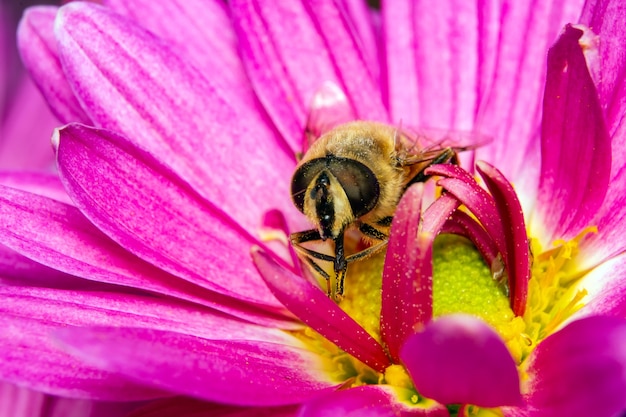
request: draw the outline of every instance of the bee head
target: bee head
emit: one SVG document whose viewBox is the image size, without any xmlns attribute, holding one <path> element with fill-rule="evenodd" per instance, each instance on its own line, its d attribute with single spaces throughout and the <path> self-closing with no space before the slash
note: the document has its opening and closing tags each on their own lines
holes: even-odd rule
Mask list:
<svg viewBox="0 0 626 417">
<path fill-rule="evenodd" d="M 350 224 L 356 219 L 369 212 L 377 203 L 380 191 L 378 182 L 373 172 L 359 161 L 327 155 L 326 157 L 314 159 L 305 163 L 295 172 L 292 182 L 292 196 L 295 206 L 318 226 L 322 239 L 335 238 Z"/>
</svg>

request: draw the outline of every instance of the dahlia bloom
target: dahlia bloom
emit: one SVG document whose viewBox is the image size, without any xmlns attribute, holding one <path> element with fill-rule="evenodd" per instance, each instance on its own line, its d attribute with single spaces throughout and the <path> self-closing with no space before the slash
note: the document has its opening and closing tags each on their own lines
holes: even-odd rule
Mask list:
<svg viewBox="0 0 626 417">
<path fill-rule="evenodd" d="M 134 416 L 191 415 L 400 415 L 615 415 L 626 408 L 626 379 L 622 204 L 622 78 L 623 12 L 620 2 L 467 4 L 398 2 L 375 15 L 358 1 L 274 2 L 232 0 L 227 8 L 220 2 L 128 2 L 109 0 L 102 6 L 78 2 L 59 7 L 32 8 L 24 17 L 18 35 L 23 59 L 56 116 L 66 124 L 53 135 L 60 177 L 7 175 L 0 196 L 0 242 L 11 249 L 4 257 L 0 379 L 57 395 L 112 401 L 156 400 Z M 439 129 L 479 131 L 495 139 L 475 151 L 484 189 L 468 171 L 455 166 L 430 167 L 445 193 L 435 199 L 422 184 L 409 188 L 397 209 L 387 253 L 351 265 L 345 298 L 339 306 L 301 272 L 285 243 L 287 233 L 311 227 L 289 200 L 289 186 L 312 101 L 321 84 L 328 81 L 341 87 L 352 118 Z M 463 235 L 475 244 L 450 236 L 435 240 L 438 233 Z"/>
</svg>

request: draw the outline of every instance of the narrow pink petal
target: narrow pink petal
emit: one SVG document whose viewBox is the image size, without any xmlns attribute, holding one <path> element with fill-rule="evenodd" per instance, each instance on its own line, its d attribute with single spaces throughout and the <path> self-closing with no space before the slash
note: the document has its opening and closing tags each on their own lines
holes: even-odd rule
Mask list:
<svg viewBox="0 0 626 417">
<path fill-rule="evenodd" d="M 440 175 L 446 177 L 437 183 L 445 188 L 460 201 L 467 206 L 470 211 L 474 214 L 489 234 L 493 239 L 500 253 L 506 253 L 506 239 L 495 203 L 490 195 L 485 190 L 480 187 L 468 172 L 457 166 L 450 164 L 439 164 L 431 167 L 427 169 L 426 173 L 430 175 Z"/>
<path fill-rule="evenodd" d="M 306 350 L 274 343 L 238 339 L 210 340 L 174 332 L 134 328 L 68 328 L 57 331 L 57 337 L 76 355 L 102 368 L 117 371 L 167 390 L 208 400 L 241 405 L 281 405 L 301 402 L 321 393 L 335 385 L 325 374 L 322 358 Z"/>
<path fill-rule="evenodd" d="M 519 378 L 515 362 L 497 333 L 482 321 L 474 317 L 461 315 L 453 315 L 439 318 L 427 325 L 423 332 L 414 334 L 402 348 L 400 356 L 413 380 L 415 387 L 420 394 L 444 404 L 466 403 L 486 407 L 493 407 L 505 405 L 518 405 L 522 401 Z"/>
<path fill-rule="evenodd" d="M 472 129 L 478 105 L 477 95 L 478 45 L 478 3 L 455 0 L 434 2 L 406 0 L 383 4 L 382 10 L 384 46 L 386 50 L 386 69 L 388 74 L 389 102 L 393 121 L 414 126 L 449 129 Z"/>
<path fill-rule="evenodd" d="M 625 109 L 626 81 L 626 63 L 623 59 L 622 47 L 626 33 L 619 17 L 624 15 L 624 5 L 622 1 L 606 0 L 586 2 L 580 21 L 592 29 L 592 46 L 584 50 L 598 91 L 600 103 L 607 118 L 607 126 L 612 139 L 612 167 L 611 180 L 605 201 L 593 223 L 598 226 L 600 233 L 583 242 L 585 254 L 584 267 L 593 266 L 623 251 L 626 246 L 623 227 L 626 217 L 623 199 L 623 191 L 626 187 L 626 171 L 620 169 L 626 162 L 626 147 L 624 141 L 626 137 Z M 589 56 L 590 50 L 596 56 Z"/>
<path fill-rule="evenodd" d="M 107 0 L 102 2 L 118 13 L 134 20 L 138 24 L 165 40 L 170 42 L 178 54 L 192 62 L 201 71 L 210 75 L 210 81 L 222 91 L 229 91 L 232 95 L 245 100 L 253 107 L 255 96 L 237 52 L 236 38 L 225 4 L 220 0 L 201 1 L 197 0 L 158 2 L 143 0 L 130 2 L 122 0 Z"/>
<path fill-rule="evenodd" d="M 75 208 L 53 200 L 5 187 L 0 187 L 0 242 L 21 254 L 53 269 L 90 280 L 103 282 L 141 289 L 176 297 L 210 306 L 240 317 L 259 323 L 280 326 L 294 326 L 281 317 L 272 315 L 192 284 L 158 269 L 127 252 L 96 228 Z M 50 271 L 50 280 L 59 274 Z M 36 274 L 37 267 L 32 272 Z"/>
<path fill-rule="evenodd" d="M 441 233 L 450 233 L 460 235 L 468 238 L 481 253 L 487 264 L 490 266 L 497 256 L 498 250 L 492 238 L 487 233 L 483 227 L 466 213 L 456 210 L 445 223 Z"/>
<path fill-rule="evenodd" d="M 300 410 L 299 417 L 332 417 L 336 416 L 357 417 L 394 417 L 398 416 L 407 417 L 411 416 L 438 417 L 448 417 L 449 414 L 445 406 L 435 403 L 428 407 L 420 406 L 411 407 L 400 400 L 391 387 L 382 385 L 367 385 L 344 390 L 340 390 L 324 396 L 319 397 L 305 404 Z"/>
<path fill-rule="evenodd" d="M 536 415 L 540 417 L 557 416 L 588 416 L 609 417 L 616 416 L 626 409 L 626 349 L 626 323 L 623 319 L 595 316 L 573 322 L 558 332 L 552 335 L 539 344 L 529 359 L 528 372 L 530 376 L 529 392 L 527 400 L 530 406 L 539 411 Z"/>
<path fill-rule="evenodd" d="M 65 77 L 59 59 L 56 41 L 53 34 L 53 27 L 58 8 L 54 6 L 38 6 L 27 9 L 18 28 L 18 44 L 23 62 L 47 101 L 52 111 L 59 120 L 64 123 L 75 121 L 89 124 L 90 120 L 81 107 Z"/>
<path fill-rule="evenodd" d="M 129 401 L 162 397 L 168 395 L 166 392 L 135 383 L 117 373 L 106 372 L 85 364 L 66 353 L 57 344 L 51 341 L 50 334 L 58 327 L 41 321 L 2 314 L 0 318 L 0 379 L 36 390 L 61 396 L 102 400 Z"/>
<path fill-rule="evenodd" d="M 478 161 L 476 167 L 493 197 L 501 220 L 502 226 L 505 231 L 507 249 L 504 253 L 505 263 L 507 270 L 511 295 L 511 306 L 514 313 L 518 316 L 523 316 L 526 306 L 528 294 L 528 283 L 531 273 L 529 241 L 521 205 L 511 184 L 498 169 L 483 161 Z"/>
<path fill-rule="evenodd" d="M 280 265 L 273 259 L 265 253 L 256 249 L 253 253 L 255 264 L 277 298 L 295 315 L 305 323 L 342 349 L 381 373 L 390 363 L 381 345 L 324 293 L 304 278 L 293 273 Z"/>
<path fill-rule="evenodd" d="M 626 319 L 626 254 L 622 254 L 603 263 L 596 267 L 588 273 L 580 280 L 574 284 L 573 291 L 583 290 L 587 292 L 587 296 L 582 301 L 585 306 L 574 314 L 574 318 L 578 318 L 593 315 L 610 315 Z"/>
<path fill-rule="evenodd" d="M 379 38 L 375 28 L 375 20 L 380 19 L 377 14 L 378 10 L 373 10 L 367 3 L 359 0 L 346 0 L 341 3 L 341 7 L 345 7 L 345 12 L 349 15 L 348 19 L 354 27 L 356 34 L 356 38 L 359 39 L 359 47 L 364 56 L 364 60 L 374 80 L 379 81 L 381 68 L 379 47 L 381 47 Z"/>
<path fill-rule="evenodd" d="M 565 24 L 576 21 L 585 0 L 534 0 L 527 2 L 508 1 L 504 2 L 481 2 L 479 9 L 479 74 L 480 86 L 478 99 L 480 106 L 476 124 L 478 130 L 497 139 L 490 146 L 481 148 L 477 151 L 478 157 L 498 166 L 525 196 L 524 207 L 531 205 L 535 198 L 540 168 L 539 128 L 541 117 L 541 102 L 545 79 L 546 67 L 545 63 L 547 50 Z"/>
<path fill-rule="evenodd" d="M 13 188 L 29 192 L 38 195 L 47 197 L 69 205 L 73 204 L 62 184 L 57 174 L 41 172 L 0 172 L 0 184 Z"/>
<path fill-rule="evenodd" d="M 245 100 L 212 84 L 210 78 L 180 56 L 165 42 L 111 11 L 87 2 L 71 2 L 60 9 L 55 28 L 62 62 L 69 80 L 80 101 L 96 125 L 122 133 L 137 146 L 167 166 L 208 200 L 220 202 L 220 206 L 248 230 L 255 231 L 259 226 L 262 214 L 271 209 L 280 209 L 292 214 L 288 218 L 297 218 L 297 211 L 290 201 L 289 180 L 295 165 L 294 155 L 281 144 L 274 131 L 267 126 L 257 107 L 251 108 Z"/>
<path fill-rule="evenodd" d="M 4 115 L 4 120 L 0 120 L 0 165 L 1 169 L 52 171 L 54 166 L 54 154 L 51 149 L 49 139 L 53 130 L 59 123 L 57 118 L 53 116 L 47 104 L 28 75 L 24 73 L 18 83 L 17 89 Z M 4 107 L 0 103 L 0 110 Z"/>
<path fill-rule="evenodd" d="M 432 316 L 432 248 L 420 241 L 421 210 L 423 190 L 423 184 L 416 184 L 408 189 L 398 204 L 390 232 L 389 242 L 383 270 L 380 326 L 381 336 L 391 356 L 397 361 L 400 349 L 407 337 L 430 320 Z"/>
<path fill-rule="evenodd" d="M 625 13 L 623 1 L 618 0 L 598 0 L 586 2 L 581 15 L 580 22 L 592 30 L 591 36 L 599 39 L 591 39 L 594 47 L 584 51 L 598 91 L 599 99 L 602 108 L 607 117 L 608 130 L 613 138 L 613 160 L 616 166 L 623 166 L 626 161 L 626 153 L 624 149 L 624 137 L 623 133 L 626 126 L 623 116 L 626 112 L 626 108 L 623 98 L 626 94 L 626 62 L 623 58 L 622 52 L 623 46 L 626 42 L 626 28 L 619 23 Z M 591 51 L 595 56 L 590 56 Z"/>
<path fill-rule="evenodd" d="M 185 397 L 175 397 L 153 401 L 125 417 L 170 417 L 174 416 L 179 417 L 295 417 L 297 414 L 298 407 L 293 405 L 273 407 L 243 407 L 210 403 Z"/>
<path fill-rule="evenodd" d="M 260 0 L 239 0 L 230 2 L 244 63 L 256 92 L 278 129 L 289 142 L 294 151 L 301 150 L 301 141 L 312 98 L 325 82 L 332 82 L 338 85 L 345 91 L 358 118 L 362 119 L 386 121 L 387 115 L 380 96 L 380 91 L 376 78 L 366 60 L 368 56 L 360 49 L 360 40 L 349 19 L 349 15 L 334 1 L 327 0 L 315 2 L 300 0 L 287 3 L 278 3 Z M 297 39 L 297 47 L 293 46 Z"/>
<path fill-rule="evenodd" d="M 171 301 L 167 299 L 147 296 L 104 291 L 78 291 L 27 287 L 7 286 L 0 288 L 0 295 L 3 300 L 0 310 L 3 314 L 37 321 L 44 324 L 70 326 L 102 326 L 137 327 L 176 332 L 214 340 L 227 339 L 257 341 L 281 344 L 287 346 L 300 346 L 299 341 L 287 333 L 279 330 L 244 322 L 217 312 L 179 301 Z M 153 313 L 158 310 L 158 317 Z"/>
<path fill-rule="evenodd" d="M 588 70 L 579 41 L 583 31 L 568 25 L 548 55 L 548 70 L 544 102 L 544 112 L 542 126 L 542 159 L 541 178 L 536 210 L 543 240 L 547 244 L 557 238 L 572 238 L 588 225 L 604 200 L 608 185 L 611 166 L 611 144 L 595 87 Z"/>
<path fill-rule="evenodd" d="M 254 267 L 249 252 L 251 246 L 258 242 L 218 208 L 206 201 L 186 184 L 143 152 L 133 148 L 126 138 L 108 131 L 79 125 L 67 125 L 58 132 L 58 160 L 60 173 L 69 194 L 86 215 L 102 230 L 127 249 L 156 266 L 218 293 L 277 309 L 282 307 L 272 295 Z"/>
</svg>

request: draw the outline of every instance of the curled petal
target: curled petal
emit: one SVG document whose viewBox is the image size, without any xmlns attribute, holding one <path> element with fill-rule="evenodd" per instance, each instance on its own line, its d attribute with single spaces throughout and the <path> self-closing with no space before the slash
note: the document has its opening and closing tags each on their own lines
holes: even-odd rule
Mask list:
<svg viewBox="0 0 626 417">
<path fill-rule="evenodd" d="M 539 416 L 615 416 L 626 408 L 626 349 L 626 320 L 599 316 L 594 316 L 575 321 L 556 333 L 547 338 L 538 345 L 529 358 L 528 371 L 530 378 L 528 401 L 529 406 L 540 411 Z"/>
<path fill-rule="evenodd" d="M 429 239 L 420 235 L 421 211 L 423 184 L 416 184 L 408 189 L 402 198 L 394 215 L 383 271 L 380 327 L 382 337 L 392 357 L 397 361 L 400 348 L 408 336 L 432 318 L 432 247 L 428 245 Z"/>
<path fill-rule="evenodd" d="M 103 369 L 113 370 L 170 391 L 218 402 L 243 405 L 281 405 L 301 402 L 332 388 L 335 384 L 327 379 L 322 358 L 304 349 L 275 343 L 227 338 L 220 340 L 210 340 L 174 332 L 135 328 L 68 328 L 55 331 L 57 339 L 75 355 Z"/>
<path fill-rule="evenodd" d="M 573 237 L 589 224 L 604 200 L 611 170 L 611 144 L 597 92 L 587 66 L 579 40 L 584 31 L 568 25 L 548 54 L 548 69 L 543 109 L 542 134 L 542 154 L 541 177 L 537 205 L 538 235 L 544 237 L 544 243 L 549 243 L 556 238 L 568 239 Z"/>
<path fill-rule="evenodd" d="M 486 407 L 493 407 L 505 405 L 520 405 L 522 400 L 516 365 L 507 348 L 497 334 L 481 320 L 469 316 L 456 315 L 442 317 L 428 324 L 423 331 L 410 337 L 402 348 L 400 356 L 411 376 L 418 392 L 443 404 L 465 403 Z"/>
<path fill-rule="evenodd" d="M 491 265 L 496 258 L 498 253 L 497 247 L 492 239 L 481 225 L 464 212 L 456 210 L 450 217 L 442 229 L 442 233 L 450 233 L 460 235 L 465 237 L 472 241 L 472 242 L 481 253 L 487 264 Z"/>
<path fill-rule="evenodd" d="M 497 169 L 485 162 L 479 161 L 476 166 L 492 195 L 499 213 L 503 228 L 506 232 L 506 240 L 505 265 L 507 269 L 511 294 L 511 306 L 515 314 L 519 316 L 523 315 L 526 307 L 528 287 L 531 271 L 529 248 L 529 243 L 521 205 L 512 186 Z"/>
<path fill-rule="evenodd" d="M 294 314 L 304 322 L 345 351 L 381 373 L 390 363 L 381 345 L 327 296 L 319 289 L 302 277 L 297 275 L 280 265 L 273 259 L 265 253 L 257 249 L 252 254 L 256 266 L 270 288 L 279 300 Z"/>
</svg>

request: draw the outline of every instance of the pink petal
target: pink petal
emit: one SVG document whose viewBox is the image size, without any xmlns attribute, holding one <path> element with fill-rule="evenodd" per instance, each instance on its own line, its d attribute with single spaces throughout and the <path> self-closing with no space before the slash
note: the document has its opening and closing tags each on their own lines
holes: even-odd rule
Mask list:
<svg viewBox="0 0 626 417">
<path fill-rule="evenodd" d="M 626 32 L 618 17 L 624 14 L 623 3 L 619 1 L 599 1 L 595 2 L 587 2 L 580 21 L 592 29 L 592 39 L 587 42 L 592 44 L 585 50 L 590 69 L 596 83 L 600 102 L 607 118 L 607 126 L 612 138 L 612 160 L 613 170 L 606 199 L 593 223 L 599 226 L 600 234 L 583 242 L 586 258 L 581 268 L 593 266 L 623 251 L 626 246 L 623 227 L 626 217 L 624 210 L 625 205 L 622 199 L 623 191 L 626 187 L 626 172 L 618 167 L 623 167 L 626 162 L 626 146 L 624 142 L 626 135 L 624 99 L 626 88 L 624 73 L 626 69 L 623 57 L 623 45 Z"/>
<path fill-rule="evenodd" d="M 77 209 L 59 202 L 9 188 L 0 186 L 0 241 L 17 252 L 54 269 L 91 280 L 146 290 L 208 305 L 250 320 L 275 326 L 290 325 L 284 318 L 277 317 L 189 283 L 158 269 L 127 252 L 92 225 Z M 46 279 L 52 279 L 60 274 L 55 271 L 48 271 Z M 32 272 L 37 273 L 37 267 Z"/>
<path fill-rule="evenodd" d="M 626 108 L 623 98 L 626 93 L 626 85 L 625 81 L 626 63 L 623 58 L 623 46 L 626 42 L 626 29 L 620 22 L 624 15 L 624 3 L 619 0 L 586 1 L 579 22 L 590 28 L 593 46 L 584 51 L 597 88 L 601 105 L 607 117 L 608 130 L 613 138 L 613 160 L 616 166 L 623 166 L 626 162 L 626 153 L 624 149 L 624 131 L 626 127 L 623 116 L 626 112 Z"/>
<path fill-rule="evenodd" d="M 51 149 L 49 141 L 53 128 L 59 124 L 58 120 L 52 115 L 48 106 L 28 75 L 24 73 L 18 83 L 17 89 L 4 115 L 4 120 L 0 120 L 0 165 L 1 169 L 51 171 L 54 166 L 54 154 Z M 0 110 L 4 107 L 0 102 Z"/>
<path fill-rule="evenodd" d="M 297 406 L 263 407 L 242 407 L 227 405 L 215 404 L 184 397 L 174 397 L 172 398 L 153 401 L 125 417 L 223 417 L 293 417 L 297 415 Z"/>
<path fill-rule="evenodd" d="M 536 415 L 540 417 L 557 416 L 615 416 L 626 409 L 626 349 L 626 322 L 622 319 L 595 316 L 575 321 L 546 339 L 538 345 L 529 358 L 528 370 L 530 377 L 528 400 L 529 406 L 540 411 Z"/>
<path fill-rule="evenodd" d="M 223 91 L 229 91 L 232 95 L 247 101 L 249 106 L 253 106 L 255 97 L 237 52 L 236 37 L 225 4 L 219 0 L 201 1 L 179 1 L 157 2 L 146 0 L 141 0 L 130 2 L 122 0 L 107 0 L 102 2 L 118 13 L 133 20 L 139 25 L 171 43 L 173 48 L 184 58 L 194 63 L 200 71 L 210 73 L 211 83 Z"/>
<path fill-rule="evenodd" d="M 445 223 L 441 233 L 450 233 L 460 235 L 468 238 L 481 253 L 487 265 L 491 265 L 497 257 L 498 251 L 493 239 L 490 237 L 482 226 L 467 214 L 461 211 L 455 211 Z"/>
<path fill-rule="evenodd" d="M 49 395 L 36 391 L 6 383 L 0 383 L 0 416 L 9 417 L 126 417 L 130 411 L 137 408 L 137 402 L 106 402 L 62 397 Z"/>
<path fill-rule="evenodd" d="M 542 164 L 540 185 L 536 210 L 539 217 L 540 234 L 545 244 L 557 238 L 570 239 L 587 226 L 603 202 L 608 186 L 611 163 L 611 144 L 594 84 L 589 74 L 579 41 L 583 32 L 568 25 L 563 33 L 548 55 L 548 70 L 544 103 L 544 112 L 542 126 Z"/>
<path fill-rule="evenodd" d="M 0 416 L 11 417 L 83 417 L 89 415 L 95 402 L 79 399 L 72 399 L 57 397 L 52 397 L 39 392 L 20 387 L 7 383 L 0 382 Z"/>
<path fill-rule="evenodd" d="M 186 184 L 143 152 L 134 148 L 125 138 L 108 131 L 77 125 L 67 125 L 58 132 L 58 157 L 60 174 L 73 200 L 96 225 L 123 246 L 152 264 L 218 293 L 277 309 L 283 308 L 272 295 L 255 269 L 249 254 L 250 246 L 259 243 L 217 207 L 206 201 Z"/>
<path fill-rule="evenodd" d="M 134 328 L 66 328 L 57 332 L 58 339 L 76 355 L 102 368 L 121 372 L 134 378 L 168 390 L 212 401 L 243 405 L 281 405 L 301 402 L 321 393 L 334 385 L 325 374 L 322 358 L 306 350 L 274 343 L 238 339 L 210 340 L 174 332 Z"/>
<path fill-rule="evenodd" d="M 477 101 L 478 39 L 478 18 L 477 3 L 451 0 L 435 2 L 421 1 L 398 1 L 384 5 L 382 10 L 384 41 L 389 88 L 389 104 L 394 121 L 413 126 L 450 129 L 472 129 L 476 112 Z"/>
<path fill-rule="evenodd" d="M 30 259 L 0 244 L 0 286 L 8 285 L 29 286 L 39 286 L 53 288 L 77 288 L 85 289 L 87 288 L 100 289 L 106 285 L 85 280 L 45 266 Z"/>
<path fill-rule="evenodd" d="M 332 417 L 336 416 L 365 417 L 407 417 L 411 416 L 448 417 L 449 415 L 445 406 L 438 404 L 432 404 L 426 408 L 422 405 L 412 407 L 401 401 L 391 387 L 382 385 L 368 385 L 344 390 L 340 390 L 317 398 L 305 404 L 300 411 L 298 417 Z"/>
<path fill-rule="evenodd" d="M 400 348 L 408 337 L 432 318 L 432 247 L 428 238 L 423 236 L 420 229 L 423 185 L 418 184 L 409 188 L 401 199 L 394 216 L 383 271 L 380 329 L 382 338 L 391 356 L 397 361 Z"/>
<path fill-rule="evenodd" d="M 555 1 L 535 0 L 530 2 L 495 2 L 494 7 L 484 2 L 479 7 L 479 73 L 478 78 L 481 82 L 478 99 L 481 104 L 476 126 L 480 131 L 497 139 L 492 145 L 478 150 L 478 157 L 498 166 L 506 177 L 510 179 L 524 198 L 523 207 L 530 207 L 535 199 L 540 165 L 539 130 L 545 73 L 545 62 L 547 50 L 565 24 L 576 21 L 585 0 L 561 0 Z"/>
<path fill-rule="evenodd" d="M 607 261 L 596 267 L 582 278 L 581 280 L 575 283 L 572 292 L 582 290 L 587 291 L 587 295 L 582 301 L 585 307 L 575 313 L 574 317 L 579 318 L 591 315 L 609 315 L 624 318 L 626 318 L 626 254 L 622 254 Z"/>
<path fill-rule="evenodd" d="M 79 291 L 13 286 L 2 286 L 0 292 L 3 302 L 0 309 L 3 315 L 14 316 L 52 326 L 100 326 L 135 327 L 177 332 L 213 340 L 237 340 L 260 341 L 288 346 L 300 346 L 300 341 L 283 331 L 247 323 L 214 311 L 179 301 L 147 296 L 104 291 Z M 153 313 L 158 310 L 158 317 Z"/>
<path fill-rule="evenodd" d="M 103 371 L 87 365 L 66 353 L 50 340 L 49 334 L 58 326 L 36 320 L 1 314 L 0 320 L 0 379 L 36 390 L 68 397 L 104 400 L 126 401 L 164 397 L 167 393 L 132 382 L 119 374 Z"/>
<path fill-rule="evenodd" d="M 349 17 L 335 1 L 323 1 L 312 4 L 307 0 L 279 3 L 257 0 L 239 0 L 230 2 L 236 30 L 239 37 L 242 58 L 257 95 L 281 133 L 288 141 L 294 151 L 300 151 L 302 135 L 313 96 L 325 82 L 332 82 L 338 85 L 345 91 L 358 118 L 386 121 L 387 115 L 380 96 L 380 91 L 376 78 L 366 61 L 367 55 L 360 49 L 360 39 L 351 26 Z"/>
<path fill-rule="evenodd" d="M 220 206 L 248 230 L 257 230 L 264 212 L 277 208 L 292 214 L 288 218 L 298 218 L 297 211 L 290 202 L 289 179 L 295 166 L 294 155 L 285 149 L 259 114 L 259 107 L 251 108 L 244 99 L 223 90 L 209 81 L 211 73 L 203 74 L 175 53 L 165 42 L 111 11 L 86 2 L 71 2 L 60 9 L 55 28 L 62 62 L 70 83 L 87 112 L 98 126 L 121 132 L 137 146 L 168 167 L 207 199 L 220 202 Z"/>
<path fill-rule="evenodd" d="M 49 198 L 69 205 L 73 205 L 57 174 L 38 172 L 0 172 L 0 184 Z"/>
<path fill-rule="evenodd" d="M 526 308 L 528 293 L 528 282 L 530 278 L 531 269 L 528 237 L 521 205 L 511 184 L 498 169 L 483 161 L 478 161 L 476 167 L 493 197 L 501 220 L 503 230 L 505 230 L 507 249 L 504 253 L 511 295 L 511 306 L 514 313 L 518 316 L 523 316 Z"/>
<path fill-rule="evenodd" d="M 342 349 L 379 372 L 383 372 L 390 363 L 381 345 L 324 293 L 304 278 L 296 275 L 279 264 L 265 253 L 256 249 L 253 253 L 255 264 L 277 298 L 295 315 L 305 323 Z"/>
<path fill-rule="evenodd" d="M 465 403 L 486 407 L 493 407 L 505 405 L 517 405 L 521 403 L 520 383 L 515 363 L 506 347 L 495 331 L 480 320 L 470 316 L 455 315 L 441 317 L 427 325 L 423 332 L 414 334 L 402 348 L 400 356 L 413 380 L 415 387 L 420 394 L 444 404 Z"/>
<path fill-rule="evenodd" d="M 90 124 L 90 119 L 82 109 L 64 75 L 59 59 L 56 41 L 53 35 L 53 27 L 58 8 L 53 6 L 38 6 L 27 9 L 18 28 L 18 43 L 22 60 L 48 103 L 52 111 L 59 120 L 64 123 L 75 121 Z"/>
</svg>

